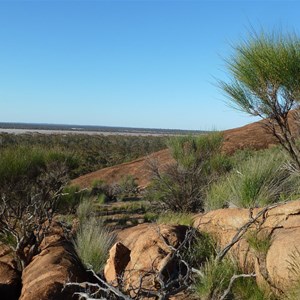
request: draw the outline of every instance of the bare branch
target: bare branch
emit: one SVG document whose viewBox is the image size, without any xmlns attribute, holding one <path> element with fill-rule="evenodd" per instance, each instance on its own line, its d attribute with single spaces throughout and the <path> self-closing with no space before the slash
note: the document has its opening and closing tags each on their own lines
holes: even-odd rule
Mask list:
<svg viewBox="0 0 300 300">
<path fill-rule="evenodd" d="M 252 274 L 243 274 L 233 275 L 230 280 L 228 287 L 224 292 L 220 298 L 219 300 L 225 300 L 228 295 L 230 292 L 233 284 L 236 279 L 243 278 L 251 278 L 256 277 L 256 274 L 254 273 L 250 273 Z"/>
</svg>

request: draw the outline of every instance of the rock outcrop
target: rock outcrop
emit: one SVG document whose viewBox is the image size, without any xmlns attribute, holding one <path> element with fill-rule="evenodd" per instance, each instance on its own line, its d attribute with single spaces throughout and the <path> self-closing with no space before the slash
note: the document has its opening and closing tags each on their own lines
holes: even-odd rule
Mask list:
<svg viewBox="0 0 300 300">
<path fill-rule="evenodd" d="M 157 280 L 157 274 L 164 270 L 162 276 L 166 279 L 177 274 L 176 263 L 170 260 L 171 249 L 170 246 L 176 248 L 184 239 L 188 227 L 184 226 L 157 225 L 155 224 L 142 224 L 119 232 L 118 237 L 119 242 L 112 248 L 105 270 L 105 277 L 108 282 L 114 285 L 118 283 L 119 277 L 122 273 L 122 282 L 125 290 L 130 291 L 131 296 L 135 296 L 139 289 L 140 285 L 144 289 L 149 289 L 155 291 L 160 286 Z M 125 259 L 120 253 L 125 253 Z M 130 253 L 129 260 L 127 259 Z"/>
<path fill-rule="evenodd" d="M 74 290 L 70 289 L 64 289 L 64 284 L 69 281 L 76 282 L 82 282 L 86 280 L 86 275 L 85 271 L 77 257 L 73 247 L 72 243 L 64 239 L 59 226 L 55 226 L 50 234 L 45 238 L 44 242 L 41 246 L 41 252 L 33 258 L 32 262 L 25 268 L 22 274 L 22 291 L 20 300 L 58 300 L 75 299 L 73 296 Z"/>
<path fill-rule="evenodd" d="M 248 231 L 232 248 L 230 252 L 238 261 L 241 267 L 247 272 L 256 271 L 258 284 L 263 287 L 267 286 L 278 294 L 286 293 L 295 283 L 295 272 L 300 272 L 300 201 L 293 201 L 269 209 L 259 218 L 253 224 Z M 223 247 L 230 243 L 233 238 L 240 228 L 256 216 L 262 209 L 255 209 L 251 211 L 247 209 L 227 208 L 229 209 L 221 209 L 196 216 L 194 226 L 200 230 L 214 235 L 218 241 L 221 247 Z M 249 241 L 251 236 L 256 236 L 254 243 Z M 298 265 L 299 270 L 293 270 L 293 266 Z M 262 245 L 269 245 L 268 248 L 260 246 Z"/>
<path fill-rule="evenodd" d="M 106 280 L 114 286 L 118 286 L 120 284 L 121 278 L 122 277 L 126 267 L 128 264 L 130 260 L 130 250 L 120 242 L 117 242 L 111 249 L 109 253 L 109 258 L 106 263 L 104 271 Z"/>
</svg>

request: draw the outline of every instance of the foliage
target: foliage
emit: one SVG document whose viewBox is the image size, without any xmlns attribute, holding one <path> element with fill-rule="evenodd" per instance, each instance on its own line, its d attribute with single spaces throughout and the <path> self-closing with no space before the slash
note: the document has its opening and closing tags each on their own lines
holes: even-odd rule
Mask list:
<svg viewBox="0 0 300 300">
<path fill-rule="evenodd" d="M 234 275 L 242 274 L 234 261 L 227 257 L 218 262 L 212 255 L 206 262 L 202 268 L 203 276 L 199 276 L 194 287 L 197 296 L 204 300 L 219 299 L 223 296 L 225 291 L 228 287 Z M 258 287 L 255 278 L 251 277 L 246 278 L 241 276 L 233 282 L 231 290 L 226 298 L 226 299 L 239 300 L 268 300 L 272 298 L 268 295 Z"/>
<path fill-rule="evenodd" d="M 295 248 L 290 256 L 288 260 L 289 266 L 288 270 L 291 276 L 290 275 L 291 281 L 291 287 L 287 294 L 285 295 L 286 299 L 291 300 L 295 300 L 299 299 L 300 295 L 300 253 L 299 249 Z"/>
<path fill-rule="evenodd" d="M 115 194 L 115 190 L 114 185 L 110 185 L 105 182 L 102 180 L 95 179 L 92 183 L 91 196 L 101 196 L 102 201 L 105 203 L 107 202 L 116 200 Z"/>
<path fill-rule="evenodd" d="M 166 148 L 166 137 L 156 136 L 134 136 L 112 135 L 108 136 L 102 135 L 68 134 L 53 134 L 49 135 L 35 134 L 19 134 L 17 135 L 4 133 L 0 133 L 0 150 L 13 148 L 17 145 L 29 148 L 33 146 L 41 148 L 53 149 L 55 148 L 60 149 L 59 153 L 71 153 L 80 160 L 75 169 L 73 167 L 69 177 L 74 178 L 87 173 L 118 164 L 136 159 L 137 158 L 160 150 Z"/>
<path fill-rule="evenodd" d="M 193 222 L 192 215 L 187 213 L 179 212 L 178 213 L 174 212 L 167 212 L 165 213 L 160 214 L 156 222 L 159 224 L 181 225 L 192 226 Z"/>
<path fill-rule="evenodd" d="M 289 34 L 275 33 L 268 33 L 263 32 L 260 34 L 252 34 L 248 40 L 244 41 L 234 48 L 234 55 L 227 61 L 228 69 L 234 79 L 230 83 L 220 82 L 221 88 L 225 91 L 234 107 L 239 109 L 251 115 L 267 118 L 265 121 L 266 126 L 288 152 L 298 168 L 300 168 L 300 153 L 295 141 L 291 127 L 291 119 L 298 119 L 298 109 L 300 97 L 300 40 L 298 36 Z M 292 113 L 288 113 L 293 109 L 297 109 Z"/>
<path fill-rule="evenodd" d="M 146 212 L 144 215 L 144 222 L 150 222 L 148 223 L 156 222 L 159 216 L 158 214 L 150 211 L 151 212 Z"/>
<path fill-rule="evenodd" d="M 102 271 L 108 257 L 109 250 L 115 242 L 115 235 L 107 229 L 101 221 L 97 221 L 93 216 L 92 218 L 86 219 L 81 224 L 76 236 L 75 244 L 75 248 L 78 255 L 82 261 L 85 266 L 89 269 L 93 269 L 96 273 L 100 273 Z"/>
<path fill-rule="evenodd" d="M 94 195 L 104 195 L 105 197 L 104 202 L 115 201 L 123 201 L 137 197 L 139 191 L 138 189 L 138 185 L 134 177 L 130 175 L 126 175 L 121 178 L 120 182 L 111 184 L 109 184 L 102 180 L 95 180 L 93 181 L 91 194 Z"/>
<path fill-rule="evenodd" d="M 122 201 L 128 199 L 132 198 L 136 198 L 138 193 L 138 185 L 135 178 L 131 175 L 125 175 L 127 176 L 123 176 L 118 184 L 119 188 L 119 192 L 117 196 L 117 199 Z"/>
<path fill-rule="evenodd" d="M 204 276 L 202 278 L 200 275 L 195 285 L 195 289 L 196 293 L 200 298 L 204 300 L 219 299 L 222 295 L 224 291 L 228 286 L 231 278 L 237 271 L 237 268 L 233 261 L 228 258 L 223 259 L 221 262 L 217 262 L 213 256 L 208 259 L 203 268 L 203 272 Z"/>
<path fill-rule="evenodd" d="M 59 212 L 64 213 L 74 213 L 80 202 L 87 194 L 87 190 L 81 190 L 79 186 L 75 185 L 69 185 L 64 188 L 64 189 L 58 203 L 58 208 Z"/>
<path fill-rule="evenodd" d="M 257 253 L 266 255 L 272 243 L 271 237 L 269 233 L 256 231 L 251 231 L 246 235 L 246 239 L 250 247 Z"/>
<path fill-rule="evenodd" d="M 185 261 L 191 266 L 195 268 L 202 268 L 203 266 L 209 259 L 210 258 L 215 256 L 217 251 L 217 244 L 215 240 L 212 235 L 209 234 L 204 232 L 199 232 L 197 231 L 194 236 L 192 240 L 190 242 L 190 246 L 185 248 L 184 255 Z"/>
<path fill-rule="evenodd" d="M 169 145 L 172 154 L 176 161 L 175 163 L 168 165 L 162 172 L 157 163 L 152 162 L 150 167 L 153 174 L 153 179 L 145 194 L 145 198 L 160 204 L 165 208 L 173 211 L 188 212 L 202 211 L 204 207 L 205 194 L 208 186 L 214 180 L 221 174 L 227 171 L 230 167 L 229 158 L 220 154 L 220 149 L 223 135 L 216 133 L 209 135 L 170 138 Z"/>
<path fill-rule="evenodd" d="M 37 254 L 39 250 L 39 246 L 45 236 L 48 232 L 53 218 L 57 211 L 59 199 L 62 191 L 68 180 L 68 174 L 71 168 L 76 165 L 72 157 L 66 153 L 55 152 L 58 150 L 48 149 L 37 147 L 31 147 L 17 146 L 1 150 L 0 163 L 0 239 L 4 241 L 10 241 L 9 245 L 14 250 L 19 261 L 22 269 L 29 264 L 33 256 Z"/>
<path fill-rule="evenodd" d="M 261 206 L 279 201 L 283 199 L 291 199 L 299 190 L 299 177 L 290 173 L 286 166 L 288 159 L 277 149 L 271 149 L 260 152 L 246 160 L 236 167 L 227 175 L 213 184 L 208 192 L 206 206 L 208 210 L 220 208 L 232 204 L 239 207 L 250 207 Z"/>
<path fill-rule="evenodd" d="M 234 296 L 234 300 L 269 300 L 273 299 L 272 295 L 268 295 L 266 292 L 261 290 L 258 286 L 255 278 L 238 278 L 235 282 L 233 287 L 232 292 Z"/>
<path fill-rule="evenodd" d="M 81 224 L 88 220 L 89 218 L 94 216 L 94 206 L 91 198 L 84 198 L 80 203 L 77 208 L 76 213 L 80 223 Z"/>
</svg>

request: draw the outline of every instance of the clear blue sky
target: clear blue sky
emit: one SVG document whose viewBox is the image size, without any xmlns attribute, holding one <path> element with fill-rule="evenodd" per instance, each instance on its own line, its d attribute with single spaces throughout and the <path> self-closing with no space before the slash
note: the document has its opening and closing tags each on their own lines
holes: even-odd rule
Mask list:
<svg viewBox="0 0 300 300">
<path fill-rule="evenodd" d="M 74 1 L 44 0 L 28 1 L 0 0 L 0 122 L 56 123 L 138 127 L 192 129 L 224 129 L 236 127 L 253 121 L 253 119 L 226 106 L 225 97 L 216 86 L 216 79 L 226 79 L 227 75 L 223 60 L 231 53 L 231 45 L 246 37 L 249 28 L 269 30 L 279 28 L 285 31 L 298 31 L 300 24 L 300 2 L 296 1 L 176 1 L 169 0 L 137 1 L 96 1 Z"/>
</svg>

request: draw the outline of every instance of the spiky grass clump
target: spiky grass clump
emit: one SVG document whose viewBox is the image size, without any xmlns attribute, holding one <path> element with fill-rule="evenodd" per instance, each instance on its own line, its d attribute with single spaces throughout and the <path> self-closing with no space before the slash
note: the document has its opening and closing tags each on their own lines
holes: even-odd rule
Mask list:
<svg viewBox="0 0 300 300">
<path fill-rule="evenodd" d="M 285 295 L 286 299 L 291 300 L 296 300 L 300 299 L 300 251 L 296 247 L 289 256 L 288 263 L 289 265 L 288 269 L 290 274 L 290 278 L 291 286 L 289 290 Z"/>
<path fill-rule="evenodd" d="M 81 224 L 85 223 L 88 219 L 94 215 L 94 205 L 91 198 L 84 198 L 77 207 L 76 214 L 79 220 L 80 224 Z"/>
<path fill-rule="evenodd" d="M 208 193 L 206 205 L 207 210 L 217 209 L 229 205 L 233 205 L 239 207 L 251 207 L 262 206 L 279 201 L 283 199 L 292 199 L 293 195 L 297 194 L 299 191 L 300 176 L 292 176 L 285 166 L 287 162 L 287 158 L 280 150 L 269 150 L 259 153 L 245 161 L 234 169 L 230 174 L 212 185 Z"/>
<path fill-rule="evenodd" d="M 200 299 L 204 300 L 219 299 L 225 290 L 228 286 L 231 278 L 237 270 L 237 268 L 232 260 L 226 258 L 219 262 L 215 260 L 215 259 L 212 255 L 207 261 L 203 267 L 203 277 L 199 277 L 194 287 L 196 292 Z"/>
<path fill-rule="evenodd" d="M 116 238 L 114 234 L 107 229 L 102 222 L 97 221 L 94 217 L 90 219 L 85 221 L 80 227 L 77 233 L 75 243 L 75 248 L 79 257 L 82 261 L 85 266 L 89 269 L 93 269 L 96 273 L 100 273 L 103 269 L 105 264 L 108 257 L 109 251 L 115 242 Z"/>
<path fill-rule="evenodd" d="M 246 235 L 246 239 L 250 247 L 257 253 L 266 255 L 272 243 L 271 235 L 266 232 L 262 232 L 252 231 Z"/>
<path fill-rule="evenodd" d="M 235 300 L 269 300 L 273 299 L 275 300 L 276 299 L 272 298 L 272 294 L 268 294 L 268 293 L 261 290 L 258 286 L 256 282 L 255 278 L 238 278 L 234 283 L 232 291 Z"/>
<path fill-rule="evenodd" d="M 196 293 L 199 297 L 202 300 L 220 299 L 228 288 L 231 280 L 234 275 L 237 275 L 243 273 L 239 269 L 235 261 L 228 257 L 218 262 L 213 255 L 207 261 L 202 268 L 203 276 L 199 276 L 194 288 Z M 244 300 L 268 300 L 273 299 L 271 293 L 270 295 L 261 290 L 257 285 L 255 278 L 251 277 L 243 277 L 241 276 L 233 281 L 231 288 L 225 299 Z"/>
</svg>

